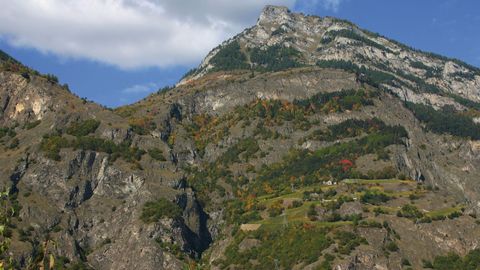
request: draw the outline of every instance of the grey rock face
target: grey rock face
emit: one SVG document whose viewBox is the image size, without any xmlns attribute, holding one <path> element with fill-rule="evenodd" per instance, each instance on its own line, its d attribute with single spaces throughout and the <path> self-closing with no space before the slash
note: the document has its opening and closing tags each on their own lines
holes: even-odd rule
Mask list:
<svg viewBox="0 0 480 270">
<path fill-rule="evenodd" d="M 354 75 L 338 71 L 333 71 L 325 72 L 318 69 L 308 69 L 301 71 L 283 72 L 269 76 L 260 75 L 252 79 L 245 81 L 223 83 L 212 87 L 205 91 L 192 95 L 187 96 L 180 99 L 180 103 L 185 110 L 195 113 L 222 114 L 232 110 L 233 108 L 247 104 L 257 99 L 273 99 L 293 101 L 296 99 L 305 99 L 321 92 L 333 92 L 358 87 L 359 85 L 356 81 Z"/>
</svg>

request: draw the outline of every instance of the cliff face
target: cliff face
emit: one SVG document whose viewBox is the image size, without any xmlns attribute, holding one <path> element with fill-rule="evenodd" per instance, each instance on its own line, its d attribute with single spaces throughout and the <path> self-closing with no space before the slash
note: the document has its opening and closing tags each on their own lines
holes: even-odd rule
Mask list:
<svg viewBox="0 0 480 270">
<path fill-rule="evenodd" d="M 480 144 L 476 132 L 480 109 L 480 70 L 459 61 L 418 51 L 335 18 L 323 18 L 292 13 L 287 8 L 266 6 L 256 25 L 213 49 L 198 68 L 173 88 L 150 96 L 135 104 L 111 110 L 77 97 L 56 83 L 55 78 L 38 74 L 3 54 L 0 75 L 0 135 L 3 151 L 0 155 L 1 184 L 10 191 L 5 203 L 15 208 L 14 213 L 8 212 L 9 250 L 18 268 L 34 267 L 53 261 L 56 267 L 90 267 L 97 269 L 182 269 L 187 265 L 216 269 L 273 269 L 275 265 L 287 269 L 402 269 L 408 265 L 418 269 L 424 261 L 449 252 L 465 255 L 480 245 L 480 229 L 476 215 L 480 209 Z"/>
<path fill-rule="evenodd" d="M 13 232 L 11 248 L 19 267 L 27 267 L 46 243 L 48 251 L 61 258 L 68 258 L 73 264 L 83 259 L 96 269 L 121 269 L 130 268 L 151 269 L 160 267 L 168 269 L 181 268 L 182 264 L 173 255 L 163 252 L 154 239 L 162 237 L 174 242 L 193 258 L 199 255 L 211 242 L 210 234 L 206 228 L 205 215 L 193 192 L 183 185 L 183 174 L 177 171 L 176 166 L 170 159 L 156 164 L 150 158 L 140 171 L 140 165 L 122 161 L 112 161 L 111 154 L 78 145 L 72 148 L 59 149 L 59 160 L 48 159 L 40 149 L 47 135 L 63 133 L 69 125 L 89 119 L 96 119 L 100 124 L 90 136 L 116 144 L 131 142 L 149 147 L 169 147 L 158 138 L 142 139 L 133 132 L 125 119 L 98 105 L 79 99 L 57 84 L 35 74 L 20 74 L 5 69 L 0 75 L 2 112 L 0 120 L 1 126 L 9 129 L 2 136 L 2 144 L 5 150 L 1 155 L 2 186 L 10 189 L 11 195 L 21 207 L 13 224 L 18 227 L 18 232 Z M 176 220 L 166 220 L 162 223 L 145 225 L 140 219 L 141 206 L 147 201 L 165 196 L 181 206 L 184 218 Z M 131 256 L 132 252 L 141 256 Z"/>
</svg>

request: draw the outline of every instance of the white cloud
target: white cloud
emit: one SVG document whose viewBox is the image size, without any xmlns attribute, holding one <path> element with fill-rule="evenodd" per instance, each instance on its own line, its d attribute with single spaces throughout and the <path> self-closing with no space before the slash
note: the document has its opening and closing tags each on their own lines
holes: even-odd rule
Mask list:
<svg viewBox="0 0 480 270">
<path fill-rule="evenodd" d="M 13 46 L 33 48 L 67 58 L 90 59 L 127 69 L 152 66 L 165 67 L 176 65 L 191 65 L 199 62 L 206 53 L 222 41 L 254 23 L 264 5 L 271 4 L 293 6 L 295 0 L 244 0 L 240 1 L 224 0 L 17 0 L 0 0 L 0 35 Z"/>
<path fill-rule="evenodd" d="M 122 90 L 122 93 L 127 94 L 140 94 L 149 93 L 158 90 L 159 86 L 155 83 L 147 83 L 145 84 L 139 84 L 131 86 Z"/>
</svg>

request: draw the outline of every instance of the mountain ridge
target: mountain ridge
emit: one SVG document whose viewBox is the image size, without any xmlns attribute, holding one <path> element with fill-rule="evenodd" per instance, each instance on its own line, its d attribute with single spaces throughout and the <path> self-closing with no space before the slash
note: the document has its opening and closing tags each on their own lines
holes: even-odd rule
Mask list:
<svg viewBox="0 0 480 270">
<path fill-rule="evenodd" d="M 480 69 L 455 59 L 451 59 L 430 53 L 418 51 L 392 40 L 359 28 L 350 22 L 329 17 L 306 16 L 290 12 L 286 7 L 266 6 L 255 26 L 244 31 L 233 38 L 228 40 L 208 54 L 193 76 L 187 76 L 177 85 L 181 85 L 192 79 L 203 75 L 214 67 L 210 61 L 215 56 L 219 49 L 233 42 L 240 42 L 245 49 L 279 46 L 290 47 L 300 52 L 304 64 L 312 66 L 319 61 L 340 60 L 392 74 L 402 81 L 406 81 L 415 85 L 415 80 L 424 80 L 445 92 L 456 94 L 476 101 L 480 101 L 479 87 Z M 393 90 L 406 96 L 415 94 L 396 87 Z M 406 73 L 396 74 L 399 68 Z M 353 45 L 346 49 L 342 48 L 347 44 Z M 467 80 L 462 80 L 461 76 L 470 78 Z M 246 64 L 252 69 L 252 62 Z"/>
</svg>

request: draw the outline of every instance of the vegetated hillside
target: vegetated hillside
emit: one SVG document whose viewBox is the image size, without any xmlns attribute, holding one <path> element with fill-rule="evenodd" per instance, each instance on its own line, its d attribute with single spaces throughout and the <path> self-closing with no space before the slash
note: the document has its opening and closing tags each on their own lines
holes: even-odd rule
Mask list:
<svg viewBox="0 0 480 270">
<path fill-rule="evenodd" d="M 135 104 L 111 110 L 74 96 L 51 75 L 42 75 L 22 65 L 7 55 L 0 54 L 0 135 L 3 151 L 0 155 L 2 192 L 3 262 L 17 268 L 72 269 L 335 269 L 475 269 L 479 267 L 480 223 L 477 217 L 480 209 L 480 144 L 478 136 L 480 111 L 480 70 L 459 61 L 417 51 L 341 20 L 293 14 L 285 8 L 266 6 L 256 25 L 214 49 L 197 69 L 193 70 L 175 87 L 164 89 Z"/>
</svg>

